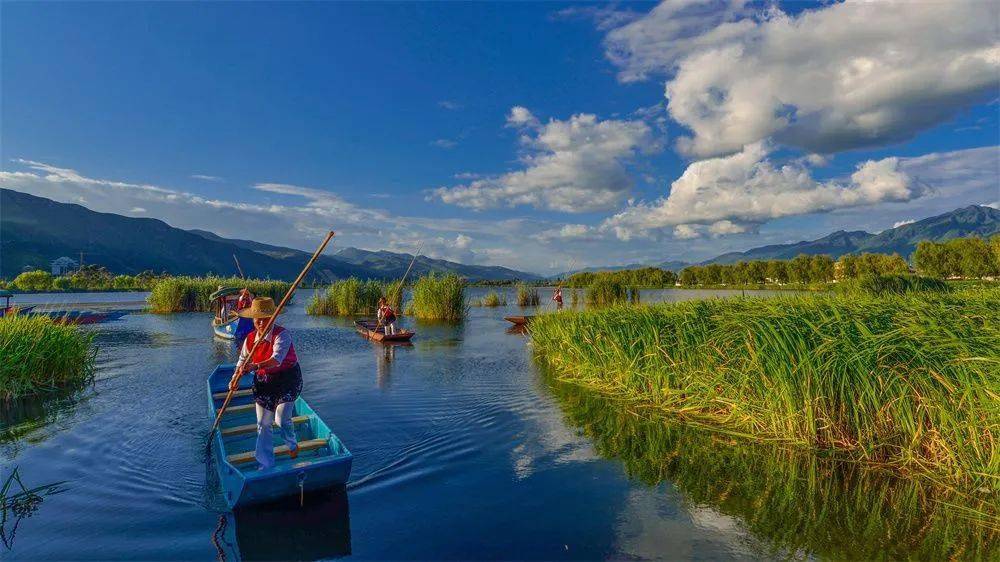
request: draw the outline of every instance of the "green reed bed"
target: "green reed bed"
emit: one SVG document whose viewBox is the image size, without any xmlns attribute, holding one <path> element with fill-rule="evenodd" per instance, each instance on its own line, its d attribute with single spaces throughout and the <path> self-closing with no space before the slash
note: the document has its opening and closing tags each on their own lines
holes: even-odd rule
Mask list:
<svg viewBox="0 0 1000 562">
<path fill-rule="evenodd" d="M 432 273 L 417 280 L 413 287 L 411 301 L 408 309 L 410 314 L 417 318 L 426 319 L 457 321 L 463 319 L 467 311 L 464 292 L 466 283 L 463 279 L 453 274 L 439 276 Z"/>
<path fill-rule="evenodd" d="M 50 318 L 14 315 L 0 319 L 0 372 L 0 399 L 8 400 L 51 391 L 92 380 L 94 373 L 95 350 L 92 346 L 93 334 L 82 332 L 78 327 L 54 324 Z"/>
<path fill-rule="evenodd" d="M 387 298 L 394 310 L 399 311 L 402 297 L 402 292 L 398 283 L 373 280 L 362 281 L 355 278 L 351 278 L 333 283 L 324 291 L 317 291 L 306 309 L 308 314 L 317 315 L 345 316 L 362 315 L 372 315 L 376 313 L 379 299 Z"/>
<path fill-rule="evenodd" d="M 582 387 L 544 377 L 571 426 L 578 427 L 599 455 L 620 460 L 629 476 L 652 487 L 668 480 L 697 514 L 701 506 L 737 519 L 756 537 L 763 541 L 768 552 L 756 555 L 761 558 L 852 560 L 997 560 L 1000 555 L 1000 492 L 967 492 L 873 469 L 859 463 L 772 444 L 747 441 L 673 421 L 667 416 L 647 408 L 635 408 L 635 403 L 605 398 Z"/>
<path fill-rule="evenodd" d="M 540 295 L 538 289 L 523 283 L 519 283 L 516 288 L 517 292 L 517 304 L 522 307 L 533 306 L 538 306 L 540 302 Z"/>
<path fill-rule="evenodd" d="M 878 296 L 932 291 L 933 292 L 948 292 L 953 289 L 947 282 L 936 278 L 908 275 L 874 275 L 853 279 L 844 280 L 837 284 L 838 292 L 855 293 L 861 293 Z"/>
<path fill-rule="evenodd" d="M 600 275 L 587 287 L 585 295 L 585 301 L 588 306 L 599 307 L 638 301 L 638 290 L 631 290 L 621 281 L 611 276 Z"/>
<path fill-rule="evenodd" d="M 506 295 L 501 295 L 495 291 L 491 291 L 482 298 L 471 302 L 471 306 L 488 307 L 492 307 L 507 306 L 507 300 Z"/>
<path fill-rule="evenodd" d="M 255 297 L 271 297 L 277 304 L 291 286 L 289 282 L 251 279 L 246 280 L 236 277 L 223 278 L 219 277 L 171 277 L 156 281 L 147 300 L 152 312 L 165 314 L 180 312 L 210 312 L 215 307 L 209 297 L 221 286 L 228 287 L 247 287 Z"/>
<path fill-rule="evenodd" d="M 878 298 L 864 295 L 817 295 L 760 299 L 720 299 L 639 307 L 619 307 L 587 312 L 565 312 L 537 317 L 529 330 L 537 352 L 562 377 L 629 400 L 650 404 L 681 417 L 749 437 L 845 452 L 850 458 L 939 476 L 951 480 L 972 480 L 997 490 L 1000 485 L 1000 337 L 1000 289 L 985 289 L 947 294 L 927 293 Z"/>
</svg>

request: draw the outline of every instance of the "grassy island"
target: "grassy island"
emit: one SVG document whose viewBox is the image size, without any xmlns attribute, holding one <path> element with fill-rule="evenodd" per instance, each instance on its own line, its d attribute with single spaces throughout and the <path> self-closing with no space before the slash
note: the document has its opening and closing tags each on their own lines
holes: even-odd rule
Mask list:
<svg viewBox="0 0 1000 562">
<path fill-rule="evenodd" d="M 722 299 L 643 306 L 621 306 L 582 312 L 569 311 L 536 317 L 529 332 L 539 357 L 562 379 L 582 384 L 617 398 L 651 406 L 686 420 L 755 439 L 841 452 L 855 460 L 930 474 L 953 481 L 971 481 L 1000 490 L 1000 335 L 1000 287 L 880 296 L 857 293 L 777 297 L 770 299 Z"/>
<path fill-rule="evenodd" d="M 399 311 L 402 299 L 402 291 L 398 282 L 387 282 L 375 280 L 362 281 L 355 278 L 351 278 L 333 283 L 325 290 L 318 290 L 306 310 L 308 314 L 316 315 L 345 316 L 373 315 L 377 312 L 379 298 L 387 298 L 394 310 Z"/>
<path fill-rule="evenodd" d="M 147 300 L 153 313 L 166 314 L 180 312 L 208 312 L 214 309 L 209 296 L 221 286 L 230 287 L 247 287 L 254 296 L 268 296 L 278 302 L 288 290 L 291 283 L 280 281 L 249 279 L 245 280 L 237 277 L 167 277 L 154 282 Z"/>
<path fill-rule="evenodd" d="M 421 319 L 456 321 L 464 319 L 467 309 L 464 292 L 466 284 L 464 280 L 456 275 L 452 274 L 441 276 L 432 273 L 417 280 L 412 290 L 412 299 L 408 309 L 409 314 Z"/>
<path fill-rule="evenodd" d="M 54 391 L 72 385 L 85 383 L 93 379 L 96 350 L 92 347 L 93 334 L 85 333 L 77 327 L 55 324 L 48 317 L 14 316 L 0 318 L 0 353 L 4 359 L 0 364 L 0 399 L 8 400 L 31 395 Z"/>
</svg>

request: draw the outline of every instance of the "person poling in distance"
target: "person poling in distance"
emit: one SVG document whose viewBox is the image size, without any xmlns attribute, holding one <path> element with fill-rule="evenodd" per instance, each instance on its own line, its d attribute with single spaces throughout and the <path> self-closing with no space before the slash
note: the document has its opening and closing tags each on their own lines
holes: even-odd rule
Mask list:
<svg viewBox="0 0 1000 562">
<path fill-rule="evenodd" d="M 257 431 L 258 436 L 254 456 L 263 471 L 275 465 L 273 446 L 272 424 L 277 420 L 281 435 L 293 460 L 299 454 L 293 419 L 295 402 L 302 390 L 302 375 L 290 334 L 285 328 L 274 324 L 268 334 L 260 334 L 276 310 L 273 299 L 266 297 L 254 298 L 250 306 L 238 313 L 241 317 L 253 319 L 254 329 L 245 339 L 233 377 L 230 382 L 230 390 L 239 389 L 239 373 L 254 372 L 253 395 L 256 407 Z M 251 356 L 250 351 L 259 338 L 261 340 Z"/>
<path fill-rule="evenodd" d="M 378 303 L 377 320 L 380 325 L 384 326 L 386 335 L 395 335 L 395 326 L 396 316 L 393 310 L 389 305 L 385 297 L 381 297 Z"/>
<path fill-rule="evenodd" d="M 563 304 L 563 298 L 562 294 L 561 287 L 557 287 L 554 292 L 552 300 L 556 302 L 558 308 L 562 308 Z"/>
<path fill-rule="evenodd" d="M 242 310 L 251 306 L 252 302 L 254 298 L 251 292 L 247 288 L 243 288 L 240 292 L 236 305 L 236 310 Z"/>
</svg>

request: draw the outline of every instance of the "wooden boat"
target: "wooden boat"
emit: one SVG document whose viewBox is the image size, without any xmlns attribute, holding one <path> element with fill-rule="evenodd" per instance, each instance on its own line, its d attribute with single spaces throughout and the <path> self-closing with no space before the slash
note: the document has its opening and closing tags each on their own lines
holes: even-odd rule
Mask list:
<svg viewBox="0 0 1000 562">
<path fill-rule="evenodd" d="M 4 317 L 13 314 L 25 314 L 30 312 L 36 306 L 20 307 L 15 305 L 13 306 L 9 303 L 14 294 L 10 291 L 6 290 L 0 290 L 0 298 L 5 299 L 5 304 L 0 310 L 0 317 Z"/>
<path fill-rule="evenodd" d="M 503 318 L 513 324 L 517 326 L 523 326 L 529 323 L 534 317 L 535 316 L 531 315 L 527 316 L 507 316 Z"/>
<path fill-rule="evenodd" d="M 416 333 L 413 331 L 401 329 L 390 335 L 386 335 L 384 326 L 378 326 L 377 323 L 370 320 L 356 320 L 355 323 L 357 331 L 366 338 L 379 342 L 409 342 Z"/>
<path fill-rule="evenodd" d="M 275 447 L 276 465 L 268 470 L 260 470 L 253 456 L 256 439 L 255 406 L 252 395 L 252 373 L 247 373 L 240 379 L 240 385 L 224 415 L 219 427 L 211 437 L 216 469 L 225 499 L 230 508 L 266 502 L 310 491 L 343 486 L 349 478 L 353 456 L 350 452 L 301 396 L 296 399 L 294 417 L 299 449 L 298 457 L 293 460 L 288 457 L 288 448 L 285 444 Z M 207 380 L 207 391 L 209 420 L 213 421 L 224 401 L 235 365 L 218 365 Z M 275 441 L 280 442 L 280 433 L 276 432 Z"/>
<path fill-rule="evenodd" d="M 224 287 L 211 294 L 209 298 L 214 302 L 215 310 L 215 316 L 212 321 L 212 328 L 215 335 L 222 338 L 234 340 L 240 343 L 253 329 L 253 320 L 239 317 L 234 310 L 237 296 L 243 289 L 231 287 Z"/>
<path fill-rule="evenodd" d="M 31 315 L 47 316 L 52 319 L 55 323 L 81 325 L 101 323 L 117 320 L 128 314 L 130 311 L 110 311 L 104 312 L 73 310 L 61 311 L 32 312 Z"/>
<path fill-rule="evenodd" d="M 232 340 L 241 341 L 253 330 L 253 320 L 246 318 L 242 318 L 238 316 L 233 316 L 228 321 L 222 322 L 217 318 L 213 319 L 212 326 L 214 334 L 219 337 Z"/>
</svg>

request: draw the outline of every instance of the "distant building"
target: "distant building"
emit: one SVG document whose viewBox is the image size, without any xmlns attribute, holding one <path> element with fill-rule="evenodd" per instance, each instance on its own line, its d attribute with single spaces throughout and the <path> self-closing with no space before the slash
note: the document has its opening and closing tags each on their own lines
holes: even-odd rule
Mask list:
<svg viewBox="0 0 1000 562">
<path fill-rule="evenodd" d="M 51 271 L 52 275 L 57 276 L 67 274 L 77 269 L 78 263 L 74 260 L 68 257 L 63 256 L 51 262 Z"/>
</svg>

